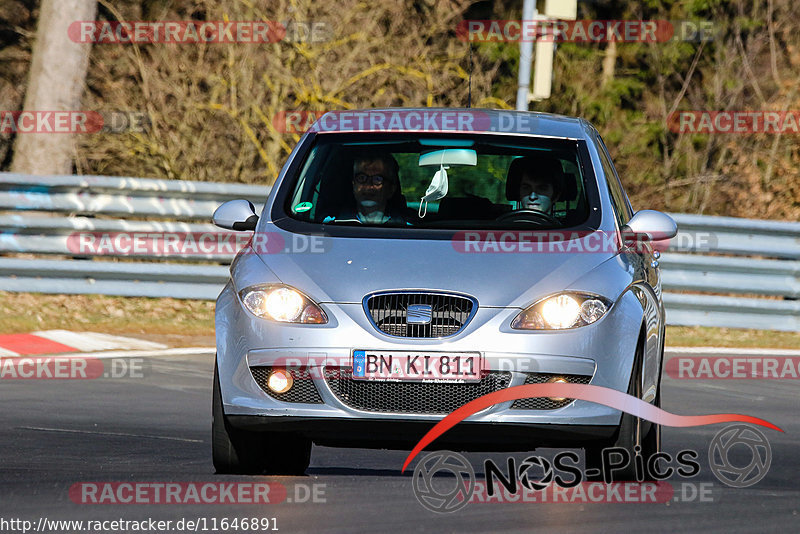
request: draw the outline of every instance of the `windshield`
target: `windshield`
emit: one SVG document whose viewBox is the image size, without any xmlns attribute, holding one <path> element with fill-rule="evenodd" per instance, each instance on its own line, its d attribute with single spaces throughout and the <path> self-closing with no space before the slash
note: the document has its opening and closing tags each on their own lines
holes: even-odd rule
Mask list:
<svg viewBox="0 0 800 534">
<path fill-rule="evenodd" d="M 453 136 L 380 134 L 318 135 L 294 180 L 285 180 L 284 211 L 293 220 L 324 225 L 416 229 L 489 229 L 496 228 L 545 229 L 575 227 L 586 223 L 591 214 L 591 184 L 581 160 L 579 141 L 493 136 Z"/>
</svg>

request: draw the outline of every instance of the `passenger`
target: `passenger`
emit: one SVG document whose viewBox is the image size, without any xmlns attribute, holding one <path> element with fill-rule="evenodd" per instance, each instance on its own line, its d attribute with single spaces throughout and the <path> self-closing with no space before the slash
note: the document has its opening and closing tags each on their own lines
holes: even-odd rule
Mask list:
<svg viewBox="0 0 800 534">
<path fill-rule="evenodd" d="M 550 156 L 527 156 L 514 160 L 509 168 L 506 186 L 506 194 L 508 199 L 517 201 L 516 209 L 523 209 L 541 212 L 552 217 L 555 203 L 561 198 L 565 177 L 561 164 L 557 158 Z"/>
</svg>

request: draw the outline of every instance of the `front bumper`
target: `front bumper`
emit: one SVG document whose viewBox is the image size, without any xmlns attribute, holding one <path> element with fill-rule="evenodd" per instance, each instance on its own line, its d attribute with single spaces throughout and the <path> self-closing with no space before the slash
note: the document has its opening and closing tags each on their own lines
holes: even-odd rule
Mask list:
<svg viewBox="0 0 800 534">
<path fill-rule="evenodd" d="M 519 310 L 502 308 L 480 308 L 467 328 L 457 335 L 446 339 L 398 339 L 385 336 L 372 327 L 359 304 L 322 304 L 331 321 L 328 325 L 281 325 L 255 318 L 243 310 L 229 284 L 217 301 L 217 341 L 219 373 L 224 410 L 233 425 L 245 427 L 300 432 L 320 443 L 383 447 L 412 445 L 444 415 L 420 413 L 378 413 L 356 409 L 344 403 L 321 376 L 325 365 L 348 365 L 353 349 L 482 352 L 486 370 L 510 372 L 509 387 L 523 384 L 527 373 L 571 374 L 591 377 L 591 384 L 627 391 L 642 317 L 642 306 L 633 295 L 623 296 L 603 318 L 595 324 L 572 330 L 556 332 L 514 332 L 507 326 Z M 437 441 L 454 440 L 495 450 L 505 441 L 522 444 L 535 441 L 537 446 L 555 445 L 607 438 L 616 431 L 621 415 L 619 411 L 602 405 L 583 401 L 575 401 L 558 409 L 540 410 L 511 409 L 512 402 L 499 403 L 469 417 Z M 316 404 L 299 404 L 280 401 L 265 393 L 253 378 L 249 367 L 285 365 L 288 360 L 293 366 L 316 368 L 314 383 L 323 402 Z"/>
</svg>

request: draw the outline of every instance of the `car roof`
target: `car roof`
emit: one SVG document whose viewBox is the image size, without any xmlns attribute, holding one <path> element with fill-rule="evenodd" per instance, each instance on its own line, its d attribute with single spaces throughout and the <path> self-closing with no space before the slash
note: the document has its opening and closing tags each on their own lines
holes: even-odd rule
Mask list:
<svg viewBox="0 0 800 534">
<path fill-rule="evenodd" d="M 474 133 L 524 135 L 570 139 L 586 139 L 594 128 L 586 120 L 574 117 L 538 112 L 473 108 L 376 108 L 369 109 L 329 111 L 315 121 L 310 130 L 319 134 L 329 133 L 356 132 L 365 133 L 376 132 L 419 133 Z"/>
</svg>

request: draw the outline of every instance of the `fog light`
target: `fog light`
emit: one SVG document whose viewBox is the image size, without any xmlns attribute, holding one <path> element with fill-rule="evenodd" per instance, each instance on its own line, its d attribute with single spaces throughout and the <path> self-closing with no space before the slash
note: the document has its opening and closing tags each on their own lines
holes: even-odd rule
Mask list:
<svg viewBox="0 0 800 534">
<path fill-rule="evenodd" d="M 554 377 L 549 380 L 548 379 L 548 383 L 567 383 L 569 382 L 565 379 L 561 377 Z M 562 402 L 566 400 L 566 398 L 562 397 L 549 397 L 550 400 L 556 402 Z"/>
<path fill-rule="evenodd" d="M 269 376 L 267 385 L 273 392 L 279 394 L 287 392 L 293 386 L 293 379 L 290 373 L 283 369 L 274 369 Z"/>
</svg>

